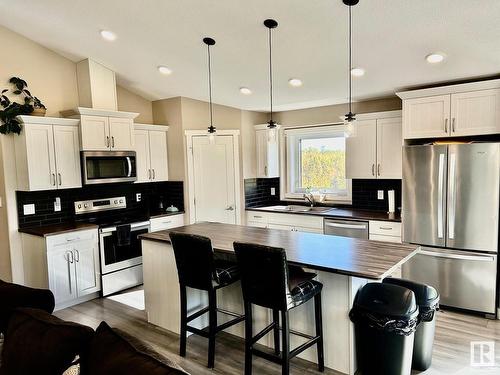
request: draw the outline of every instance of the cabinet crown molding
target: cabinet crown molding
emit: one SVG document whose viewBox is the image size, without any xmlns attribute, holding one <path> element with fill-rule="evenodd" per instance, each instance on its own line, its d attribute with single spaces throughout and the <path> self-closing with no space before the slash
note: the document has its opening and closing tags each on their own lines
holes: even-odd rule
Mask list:
<svg viewBox="0 0 500 375">
<path fill-rule="evenodd" d="M 60 112 L 63 117 L 69 117 L 73 118 L 83 116 L 81 115 L 92 116 L 101 116 L 119 118 L 135 119 L 140 113 L 118 111 L 104 110 L 82 107 L 76 107 L 78 108 L 62 111 Z"/>
<path fill-rule="evenodd" d="M 169 126 L 168 125 L 156 124 L 148 124 L 138 123 L 134 123 L 134 129 L 137 130 L 150 130 L 163 131 L 167 131 L 169 130 Z"/>
<path fill-rule="evenodd" d="M 53 117 L 30 116 L 28 115 L 21 115 L 16 118 L 20 119 L 23 124 L 33 124 L 56 125 L 64 125 L 75 126 L 79 124 L 79 119 L 73 119 Z"/>
<path fill-rule="evenodd" d="M 500 88 L 500 79 L 492 79 L 494 80 L 489 80 L 474 82 L 447 85 L 436 87 L 427 88 L 412 90 L 397 92 L 396 93 L 397 96 L 404 100 L 414 98 L 426 97 L 442 95 L 465 92 L 484 90 L 491 89 Z"/>
</svg>

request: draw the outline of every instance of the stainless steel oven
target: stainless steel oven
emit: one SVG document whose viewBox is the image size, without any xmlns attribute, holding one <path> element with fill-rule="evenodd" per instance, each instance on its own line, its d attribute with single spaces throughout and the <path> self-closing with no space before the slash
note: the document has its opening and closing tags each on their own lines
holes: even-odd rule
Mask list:
<svg viewBox="0 0 500 375">
<path fill-rule="evenodd" d="M 128 182 L 133 182 L 137 180 L 136 161 L 136 153 L 133 151 L 82 151 L 82 170 L 83 184 L 98 184 L 105 183 Z"/>
</svg>

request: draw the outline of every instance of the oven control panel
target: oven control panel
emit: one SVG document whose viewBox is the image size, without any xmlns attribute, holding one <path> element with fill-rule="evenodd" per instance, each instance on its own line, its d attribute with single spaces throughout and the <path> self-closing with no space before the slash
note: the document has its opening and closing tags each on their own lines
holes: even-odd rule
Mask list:
<svg viewBox="0 0 500 375">
<path fill-rule="evenodd" d="M 120 197 L 115 197 L 102 199 L 79 201 L 74 202 L 75 212 L 77 214 L 109 210 L 118 209 L 127 207 L 126 203 L 126 199 L 125 195 Z"/>
</svg>

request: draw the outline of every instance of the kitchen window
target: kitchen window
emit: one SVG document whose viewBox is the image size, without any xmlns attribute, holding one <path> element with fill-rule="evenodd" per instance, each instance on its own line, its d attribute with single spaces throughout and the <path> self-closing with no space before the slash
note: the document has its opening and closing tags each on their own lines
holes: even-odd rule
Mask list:
<svg viewBox="0 0 500 375">
<path fill-rule="evenodd" d="M 326 200 L 332 201 L 351 202 L 351 181 L 346 178 L 346 169 L 345 165 L 346 151 L 345 126 L 341 124 L 303 128 L 284 129 L 285 141 L 285 174 L 284 199 L 303 199 L 303 195 L 307 190 L 318 191 L 326 193 Z"/>
</svg>

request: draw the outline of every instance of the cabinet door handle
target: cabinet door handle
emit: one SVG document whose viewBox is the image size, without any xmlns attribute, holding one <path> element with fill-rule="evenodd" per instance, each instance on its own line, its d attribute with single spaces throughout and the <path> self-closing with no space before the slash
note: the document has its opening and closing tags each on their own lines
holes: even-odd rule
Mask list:
<svg viewBox="0 0 500 375">
<path fill-rule="evenodd" d="M 106 147 L 108 147 L 109 149 L 110 145 L 110 137 L 108 136 L 106 136 Z"/>
<path fill-rule="evenodd" d="M 267 178 L 268 174 L 268 169 L 267 164 L 264 168 L 264 174 Z"/>
<path fill-rule="evenodd" d="M 79 262 L 80 261 L 80 257 L 79 252 L 77 249 L 74 249 L 74 258 L 76 262 Z"/>
<path fill-rule="evenodd" d="M 445 133 L 448 133 L 448 118 L 445 119 L 444 129 Z"/>
<path fill-rule="evenodd" d="M 111 137 L 112 144 L 112 148 L 116 147 L 115 146 L 114 136 Z"/>
<path fill-rule="evenodd" d="M 455 130 L 455 118 L 453 118 L 452 121 L 452 131 L 454 134 Z"/>
<path fill-rule="evenodd" d="M 69 251 L 66 253 L 67 257 L 67 261 L 70 263 L 74 263 L 74 256 L 72 252 L 70 251 Z"/>
<path fill-rule="evenodd" d="M 381 170 L 380 162 L 377 167 L 377 173 L 379 177 L 381 174 L 380 170 Z"/>
<path fill-rule="evenodd" d="M 152 169 L 152 178 L 154 181 L 155 177 L 155 171 L 156 170 Z"/>
<path fill-rule="evenodd" d="M 151 180 L 151 169 L 148 169 L 148 179 Z"/>
<path fill-rule="evenodd" d="M 375 176 L 375 164 L 372 164 L 372 176 Z"/>
<path fill-rule="evenodd" d="M 62 178 L 60 173 L 58 173 L 58 176 L 59 186 L 63 185 L 62 184 Z"/>
<path fill-rule="evenodd" d="M 393 228 L 391 227 L 379 227 L 380 230 L 393 230 Z"/>
<path fill-rule="evenodd" d="M 56 177 L 54 173 L 51 173 L 50 175 L 51 185 L 56 186 Z"/>
</svg>

